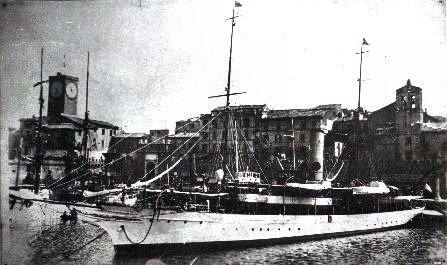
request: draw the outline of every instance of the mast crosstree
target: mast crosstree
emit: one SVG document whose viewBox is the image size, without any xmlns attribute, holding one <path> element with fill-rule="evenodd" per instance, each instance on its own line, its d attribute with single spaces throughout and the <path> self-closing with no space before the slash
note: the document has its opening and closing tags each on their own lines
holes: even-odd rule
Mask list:
<svg viewBox="0 0 447 265">
<path fill-rule="evenodd" d="M 233 8 L 232 16 L 224 21 L 231 20 L 231 31 L 230 44 L 229 61 L 228 66 L 227 85 L 225 89 L 226 93 L 222 95 L 211 96 L 207 98 L 226 97 L 225 115 L 224 138 L 224 149 L 222 150 L 223 154 L 223 169 L 230 164 L 230 155 L 228 151 L 229 147 L 228 146 L 230 120 L 229 116 L 230 96 L 233 95 L 245 94 L 247 92 L 239 92 L 231 93 L 231 79 L 232 61 L 233 39 L 235 22 L 235 18 L 240 17 L 235 14 L 235 9 Z M 241 7 L 241 3 L 235 2 L 235 7 Z"/>
</svg>

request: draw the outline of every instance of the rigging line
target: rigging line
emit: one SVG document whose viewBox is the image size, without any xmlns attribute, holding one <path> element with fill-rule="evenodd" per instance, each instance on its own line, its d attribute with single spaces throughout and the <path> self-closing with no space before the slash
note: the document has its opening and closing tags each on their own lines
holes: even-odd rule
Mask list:
<svg viewBox="0 0 447 265">
<path fill-rule="evenodd" d="M 166 137 L 174 135 L 175 133 L 173 134 L 164 136 L 157 139 L 132 152 L 115 160 L 112 160 L 110 163 L 102 165 L 101 167 L 97 168 L 98 170 L 106 166 L 112 165 L 112 164 L 133 153 L 136 151 L 140 151 L 139 150 L 148 146 L 153 143 L 162 139 Z M 49 185 L 49 189 L 50 188 L 60 182 L 66 178 L 71 174 L 77 170 L 78 170 L 90 162 L 88 161 L 82 165 L 68 174 L 64 176 L 64 177 Z M 179 128 L 177 129 L 181 129 L 187 126 L 193 122 L 193 118 L 189 118 L 190 121 Z M 121 141 L 128 137 L 135 134 L 136 133 L 132 133 L 132 134 L 122 139 Z M 111 147 L 113 147 L 120 142 L 120 141 L 113 146 Z"/>
<path fill-rule="evenodd" d="M 137 180 L 139 181 L 143 179 L 149 174 L 151 173 L 156 169 L 162 164 L 176 152 L 182 148 L 185 145 L 194 137 L 197 135 L 205 128 L 214 120 L 221 114 L 218 114 L 205 125 L 201 128 L 192 136 L 182 144 L 178 147 L 170 154 L 164 159 L 156 166 L 148 172 L 142 177 Z M 194 144 L 198 144 L 197 143 L 202 140 L 200 139 Z"/>
<path fill-rule="evenodd" d="M 112 161 L 101 166 L 96 169 L 98 170 L 104 168 L 105 166 L 109 166 L 122 159 L 134 153 L 139 151 L 156 142 L 169 136 L 175 135 L 175 132 L 174 134 L 166 135 L 156 139 L 147 144 L 146 144 L 139 148 Z M 53 183 L 48 186 L 48 188 L 56 188 L 62 185 L 66 184 L 70 182 L 78 179 L 89 174 L 89 172 L 88 172 L 84 174 L 66 182 L 62 184 L 56 185 L 65 179 L 68 175 Z M 184 125 L 179 128 L 180 129 L 188 125 L 194 121 L 190 121 L 190 122 Z"/>
<path fill-rule="evenodd" d="M 217 137 L 217 142 L 214 149 L 214 153 L 212 159 L 212 166 L 208 169 L 210 170 L 208 172 L 210 177 L 213 172 L 214 172 L 217 167 L 217 161 L 220 156 L 220 147 L 222 143 L 222 135 L 221 135 Z"/>
<path fill-rule="evenodd" d="M 195 146 L 202 140 L 200 139 L 198 139 L 188 150 L 180 159 L 169 168 L 157 176 L 147 181 L 142 185 L 146 185 L 151 183 L 159 179 L 165 175 L 167 173 L 178 165 L 186 155 L 188 155 L 190 151 L 192 151 Z M 132 187 L 129 189 L 141 187 L 139 186 L 137 187 Z M 137 180 L 137 182 L 135 184 L 139 182 Z M 148 175 L 150 173 L 149 171 Z M 141 185 L 141 183 L 138 184 Z M 142 179 L 141 177 L 140 180 Z"/>
<path fill-rule="evenodd" d="M 339 161 L 342 161 L 343 163 L 343 159 L 341 159 L 342 155 L 345 151 L 346 147 L 346 145 L 344 145 L 340 153 L 340 156 L 339 156 L 334 164 L 330 170 L 329 169 L 328 175 L 330 175 Z"/>
<path fill-rule="evenodd" d="M 64 177 L 68 177 L 68 176 L 82 168 L 84 166 L 88 164 L 89 163 L 88 159 L 87 162 L 86 162 L 80 166 L 75 169 L 74 169 L 66 175 L 64 175 Z M 124 140 L 129 137 L 136 134 L 137 133 L 132 133 L 127 136 L 123 138 L 110 147 L 107 148 L 109 149 L 115 147 L 116 145 Z M 55 178 L 59 177 L 63 172 L 64 171 L 60 171 L 59 173 L 55 175 Z"/>
<path fill-rule="evenodd" d="M 269 181 L 271 180 L 267 179 L 258 161 L 254 155 L 254 151 L 250 145 L 249 145 L 247 140 L 244 134 L 242 134 L 242 135 L 244 139 L 244 140 L 248 146 L 251 153 L 258 166 L 262 173 L 265 179 L 265 180 Z M 237 129 L 239 129 L 240 131 L 240 129 L 236 124 Z"/>
</svg>

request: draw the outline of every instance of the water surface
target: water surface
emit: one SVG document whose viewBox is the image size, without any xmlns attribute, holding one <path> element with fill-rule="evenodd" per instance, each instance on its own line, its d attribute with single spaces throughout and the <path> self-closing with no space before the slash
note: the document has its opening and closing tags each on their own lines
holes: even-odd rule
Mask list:
<svg viewBox="0 0 447 265">
<path fill-rule="evenodd" d="M 421 226 L 368 234 L 322 240 L 309 241 L 286 245 L 280 245 L 257 248 L 226 250 L 216 250 L 211 252 L 184 254 L 167 253 L 163 256 L 152 258 L 141 256 L 116 256 L 110 238 L 105 235 L 82 249 L 71 254 L 75 250 L 103 232 L 100 228 L 79 221 L 75 223 L 61 223 L 59 216 L 65 210 L 65 206 L 44 205 L 36 203 L 29 208 L 16 206 L 12 212 L 10 222 L 11 228 L 10 239 L 11 245 L 10 258 L 11 264 L 164 264 L 189 264 L 193 261 L 197 264 L 311 264 L 317 263 L 322 264 L 435 264 L 442 261 L 446 265 L 447 250 L 447 227 L 440 224 L 428 224 Z"/>
</svg>

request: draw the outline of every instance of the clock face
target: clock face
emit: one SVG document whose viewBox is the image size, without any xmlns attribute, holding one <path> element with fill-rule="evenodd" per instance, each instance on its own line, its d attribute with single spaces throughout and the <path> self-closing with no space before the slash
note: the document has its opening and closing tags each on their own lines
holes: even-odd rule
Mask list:
<svg viewBox="0 0 447 265">
<path fill-rule="evenodd" d="M 61 96 L 63 92 L 63 87 L 61 82 L 60 81 L 56 81 L 54 82 L 53 82 L 50 88 L 50 96 L 54 98 L 57 98 Z"/>
<path fill-rule="evenodd" d="M 78 92 L 78 88 L 75 83 L 71 82 L 69 82 L 66 86 L 66 94 L 68 98 L 73 99 L 77 97 Z"/>
</svg>

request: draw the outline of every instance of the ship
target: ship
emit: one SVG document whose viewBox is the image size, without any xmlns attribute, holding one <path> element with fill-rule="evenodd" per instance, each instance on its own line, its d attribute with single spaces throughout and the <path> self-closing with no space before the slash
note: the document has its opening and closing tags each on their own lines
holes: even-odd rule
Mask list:
<svg viewBox="0 0 447 265">
<path fill-rule="evenodd" d="M 223 140 L 224 151 L 219 164 L 210 176 L 208 183 L 197 189 L 182 190 L 172 187 L 157 189 L 150 188 L 151 184 L 167 175 L 197 143 L 193 144 L 182 158 L 163 172 L 150 180 L 141 180 L 131 185 L 126 190 L 138 193 L 133 205 L 116 203 L 99 205 L 104 210 L 91 212 L 78 208 L 79 216 L 85 221 L 101 228 L 108 234 L 117 253 L 133 253 L 137 250 L 149 255 L 181 249 L 194 250 L 230 248 L 289 243 L 299 241 L 374 232 L 402 227 L 423 211 L 425 206 L 398 197 L 393 187 L 388 186 L 376 176 L 366 185 L 340 182 L 336 182 L 346 167 L 344 161 L 336 164 L 335 173 L 323 179 L 317 179 L 300 181 L 292 176 L 281 183 L 265 182 L 261 173 L 247 169 L 242 170 L 237 162 L 239 157 L 236 138 L 236 152 L 228 153 L 230 130 L 226 127 Z M 227 119 L 225 126 L 230 125 L 230 96 L 243 93 L 230 93 L 231 83 L 231 53 L 233 45 L 233 33 L 235 12 L 231 18 L 231 38 L 228 77 L 225 95 L 219 95 L 227 98 L 226 107 L 203 127 L 198 133 L 221 114 Z M 351 155 L 345 156 L 345 160 L 356 160 L 357 153 L 353 152 L 359 145 L 354 143 L 363 140 L 354 132 Z M 93 197 L 113 193 L 125 200 L 125 190 L 116 189 L 89 195 Z M 351 169 L 356 177 L 366 172 Z M 358 112 L 355 116 L 359 122 L 360 108 L 360 99 Z M 359 100 L 360 96 L 361 73 L 360 71 L 359 88 Z M 229 166 L 230 160 L 236 164 Z"/>
</svg>

